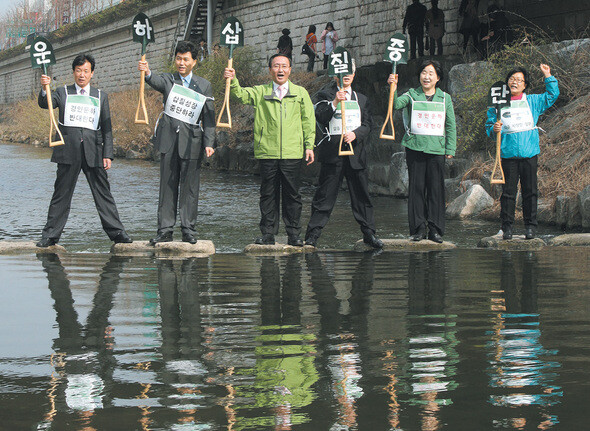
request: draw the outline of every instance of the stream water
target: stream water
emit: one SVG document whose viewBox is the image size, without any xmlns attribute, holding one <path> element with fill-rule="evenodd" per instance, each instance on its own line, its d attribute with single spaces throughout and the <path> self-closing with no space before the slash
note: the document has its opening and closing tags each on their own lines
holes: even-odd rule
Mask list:
<svg viewBox="0 0 590 431">
<path fill-rule="evenodd" d="M 479 221 L 449 222 L 447 238 L 460 246 L 453 251 L 422 253 L 350 253 L 360 234 L 349 210 L 347 193 L 341 193 L 333 219 L 323 235 L 320 252 L 285 256 L 251 256 L 239 252 L 258 234 L 257 177 L 204 170 L 199 237 L 215 241 L 218 253 L 207 258 L 177 259 L 110 256 L 110 243 L 102 231 L 84 179 L 79 182 L 66 231 L 60 241 L 70 254 L 0 255 L 0 295 L 2 302 L 0 341 L 0 430 L 457 430 L 534 429 L 577 430 L 586 428 L 590 386 L 590 250 L 583 248 L 547 248 L 538 252 L 507 252 L 474 248 L 478 238 L 497 232 L 497 224 Z M 0 144 L 0 155 L 10 169 L 0 170 L 0 240 L 37 240 L 43 225 L 55 175 L 46 149 Z M 146 239 L 154 234 L 158 168 L 154 163 L 117 160 L 109 178 L 124 223 L 134 239 Z M 381 197 L 375 199 L 379 235 L 385 239 L 406 236 L 405 201 Z M 303 189 L 307 220 L 313 187 Z M 543 236 L 557 233 L 547 228 L 541 228 Z"/>
</svg>

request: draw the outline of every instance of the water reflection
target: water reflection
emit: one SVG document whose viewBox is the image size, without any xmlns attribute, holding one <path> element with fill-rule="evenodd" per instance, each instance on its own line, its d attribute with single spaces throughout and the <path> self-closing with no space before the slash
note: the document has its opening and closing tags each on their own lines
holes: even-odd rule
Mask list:
<svg viewBox="0 0 590 431">
<path fill-rule="evenodd" d="M 23 336 L 21 347 L 0 356 L 1 408 L 6 411 L 31 412 L 23 419 L 4 418 L 0 428 L 25 429 L 250 430 L 366 430 L 515 429 L 579 429 L 586 397 L 588 336 L 587 283 L 579 281 L 579 269 L 566 251 L 547 253 L 505 253 L 461 250 L 441 253 L 401 253 L 397 254 L 323 253 L 277 256 L 218 255 L 205 259 L 161 260 L 150 257 L 124 258 L 79 254 L 41 255 L 36 258 L 3 257 L 1 280 L 24 280 L 25 287 L 0 287 L 9 304 L 8 329 L 33 324 L 40 329 L 35 346 Z M 26 298 L 35 298 L 37 308 L 25 306 L 13 311 Z"/>
<path fill-rule="evenodd" d="M 47 276 L 49 289 L 54 303 L 59 336 L 53 341 L 55 353 L 51 355 L 51 364 L 54 369 L 47 394 L 50 408 L 38 429 L 48 428 L 58 412 L 68 409 L 75 412 L 80 423 L 86 430 L 94 430 L 92 423 L 95 410 L 100 409 L 110 402 L 104 386 L 112 385 L 114 364 L 112 328 L 109 323 L 109 315 L 113 305 L 113 297 L 118 288 L 120 276 L 125 258 L 111 256 L 103 268 L 93 302 L 93 308 L 88 316 L 86 326 L 80 324 L 75 308 L 69 279 L 58 255 L 54 254 L 40 254 L 38 257 Z M 65 400 L 65 405 L 60 405 L 61 400 Z"/>
<path fill-rule="evenodd" d="M 328 255 L 308 254 L 306 258 L 307 268 L 310 274 L 311 286 L 317 302 L 320 319 L 320 347 L 325 356 L 322 361 L 328 376 L 331 395 L 336 404 L 336 415 L 328 429 L 341 430 L 358 429 L 358 401 L 366 393 L 361 384 L 364 375 L 361 352 L 366 350 L 370 291 L 373 287 L 374 273 L 374 260 L 371 254 L 367 254 L 353 267 L 345 275 L 352 274 L 350 281 L 337 279 L 338 255 Z"/>
<path fill-rule="evenodd" d="M 196 417 L 198 410 L 204 407 L 205 396 L 203 392 L 208 371 L 201 359 L 202 353 L 202 327 L 199 295 L 202 288 L 201 281 L 207 273 L 207 259 L 193 259 L 182 260 L 161 259 L 157 261 L 158 275 L 158 289 L 160 302 L 161 334 L 161 364 L 158 373 L 158 383 L 163 383 L 171 388 L 164 398 L 160 396 L 160 405 L 179 411 L 174 429 L 193 429 L 199 422 Z"/>
<path fill-rule="evenodd" d="M 408 269 L 409 312 L 408 317 L 408 357 L 409 365 L 408 376 L 411 387 L 408 404 L 420 407 L 421 429 L 427 431 L 440 429 L 442 425 L 441 408 L 452 404 L 452 391 L 458 386 L 454 379 L 457 372 L 456 365 L 458 361 L 456 329 L 457 315 L 446 313 L 445 298 L 448 288 L 448 278 L 444 253 L 411 254 Z"/>
<path fill-rule="evenodd" d="M 557 361 L 550 360 L 549 357 L 556 355 L 557 351 L 545 349 L 541 342 L 541 329 L 538 310 L 538 256 L 534 253 L 515 254 L 508 252 L 503 252 L 500 290 L 492 291 L 491 310 L 496 313 L 493 319 L 493 331 L 488 332 L 492 339 L 487 343 L 490 366 L 488 370 L 492 392 L 490 396 L 490 402 L 497 407 L 522 407 L 535 405 L 542 406 L 538 419 L 527 419 L 526 415 L 495 420 L 495 423 L 515 429 L 522 429 L 535 425 L 539 429 L 548 429 L 559 422 L 558 416 L 551 412 L 551 407 L 560 403 L 563 392 L 561 388 L 556 382 L 560 365 Z M 517 275 L 520 275 L 521 282 L 517 283 Z"/>
<path fill-rule="evenodd" d="M 242 373 L 254 376 L 253 386 L 238 385 L 235 392 L 237 396 L 250 398 L 254 401 L 250 408 L 263 409 L 255 418 L 242 417 L 237 420 L 241 430 L 245 428 L 258 429 L 265 427 L 272 427 L 276 430 L 290 430 L 294 426 L 308 422 L 310 417 L 301 410 L 313 402 L 315 395 L 311 387 L 318 379 L 318 374 L 315 364 L 316 351 L 314 334 L 305 331 L 301 324 L 302 272 L 300 255 L 293 255 L 283 259 L 272 257 L 260 257 L 260 300 L 261 324 L 258 329 L 259 334 L 256 338 L 255 365 L 251 368 L 241 369 Z M 285 260 L 283 269 L 278 263 Z"/>
</svg>

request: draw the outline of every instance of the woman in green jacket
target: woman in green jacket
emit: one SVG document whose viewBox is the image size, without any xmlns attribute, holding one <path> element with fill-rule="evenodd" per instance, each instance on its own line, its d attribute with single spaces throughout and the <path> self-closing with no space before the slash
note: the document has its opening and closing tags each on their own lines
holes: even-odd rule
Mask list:
<svg viewBox="0 0 590 431">
<path fill-rule="evenodd" d="M 394 100 L 394 109 L 403 109 L 403 116 L 406 133 L 401 141 L 406 150 L 406 157 L 409 179 L 408 213 L 410 232 L 413 241 L 419 241 L 426 238 L 437 243 L 443 243 L 445 225 L 444 158 L 451 158 L 455 155 L 456 145 L 456 128 L 454 111 L 450 95 L 442 91 L 438 86 L 444 76 L 440 63 L 436 61 L 426 61 L 420 66 L 419 73 L 420 87 L 408 91 Z M 398 75 L 391 74 L 387 82 L 393 84 L 393 90 L 397 90 Z"/>
</svg>

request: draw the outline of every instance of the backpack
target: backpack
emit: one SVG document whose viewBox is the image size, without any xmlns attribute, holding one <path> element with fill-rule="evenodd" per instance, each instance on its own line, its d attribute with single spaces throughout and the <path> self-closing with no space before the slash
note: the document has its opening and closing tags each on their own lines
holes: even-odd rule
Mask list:
<svg viewBox="0 0 590 431">
<path fill-rule="evenodd" d="M 304 55 L 311 56 L 315 55 L 313 50 L 311 48 L 308 43 L 308 40 L 306 40 L 303 45 L 302 47 L 301 54 Z"/>
</svg>

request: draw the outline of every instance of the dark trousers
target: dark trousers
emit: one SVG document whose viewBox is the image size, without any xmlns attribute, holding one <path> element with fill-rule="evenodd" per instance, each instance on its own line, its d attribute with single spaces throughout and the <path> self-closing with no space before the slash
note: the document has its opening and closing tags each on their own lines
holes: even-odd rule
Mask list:
<svg viewBox="0 0 590 431">
<path fill-rule="evenodd" d="M 263 234 L 277 235 L 279 226 L 280 203 L 282 198 L 282 217 L 288 236 L 299 236 L 301 229 L 300 220 L 302 208 L 301 197 L 299 193 L 302 159 L 259 159 L 261 181 L 260 192 L 260 208 L 261 214 L 260 229 Z"/>
<path fill-rule="evenodd" d="M 307 227 L 306 238 L 313 235 L 319 237 L 323 228 L 327 224 L 335 204 L 340 187 L 344 178 L 346 178 L 351 201 L 351 206 L 354 217 L 359 224 L 363 235 L 370 235 L 375 233 L 375 227 L 373 206 L 368 191 L 368 176 L 365 169 L 356 170 L 351 168 L 348 158 L 344 158 L 341 164 L 329 164 L 323 163 L 320 170 L 318 187 L 312 201 L 312 210 L 310 220 Z"/>
<path fill-rule="evenodd" d="M 475 28 L 465 29 L 461 32 L 463 32 L 463 52 L 465 52 L 466 51 L 469 40 L 470 36 L 471 37 L 473 42 L 474 47 L 478 52 L 479 50 L 479 29 L 480 28 L 476 27 Z"/>
<path fill-rule="evenodd" d="M 443 50 L 442 37 L 437 39 L 430 37 L 429 39 L 430 45 L 429 49 L 430 53 L 430 55 L 435 55 L 435 43 L 436 45 L 436 55 L 443 55 Z"/>
<path fill-rule="evenodd" d="M 409 33 L 410 41 L 410 58 L 415 60 L 416 56 L 416 44 L 418 47 L 418 54 L 420 57 L 424 56 L 424 33 Z"/>
<path fill-rule="evenodd" d="M 537 182 L 537 156 L 530 158 L 506 158 L 501 160 L 506 182 L 503 186 L 501 198 L 501 210 L 500 214 L 503 227 L 512 226 L 514 222 L 517 190 L 519 179 L 521 187 L 522 199 L 523 218 L 525 226 L 537 226 L 537 201 L 538 197 Z"/>
<path fill-rule="evenodd" d="M 426 232 L 426 224 L 431 231 L 444 235 L 445 223 L 445 200 L 444 177 L 444 155 L 428 154 L 406 148 L 406 160 L 408 169 L 409 181 L 408 215 L 410 235 L 414 235 L 420 232 Z"/>
<path fill-rule="evenodd" d="M 179 157 L 178 148 L 178 137 L 175 144 L 169 152 L 161 154 L 160 167 L 160 182 L 158 212 L 158 233 L 161 234 L 173 231 L 176 220 L 177 210 L 179 214 L 182 233 L 196 234 L 196 226 L 198 211 L 198 204 L 200 181 L 200 164 L 198 159 L 183 159 Z"/>
<path fill-rule="evenodd" d="M 308 62 L 307 71 L 309 72 L 313 72 L 316 56 L 315 52 L 313 55 L 308 55 Z"/>
<path fill-rule="evenodd" d="M 323 65 L 323 69 L 328 69 L 328 63 L 330 56 L 330 54 L 324 54 Z"/>
<path fill-rule="evenodd" d="M 81 145 L 80 158 L 71 164 L 58 164 L 53 196 L 49 207 L 47 221 L 42 233 L 42 237 L 59 240 L 68 219 L 73 195 L 80 171 L 82 170 L 88 182 L 103 228 L 111 240 L 117 236 L 124 228 L 120 220 L 114 199 L 111 193 L 107 173 L 103 167 L 89 167 L 84 154 L 83 146 Z"/>
</svg>

